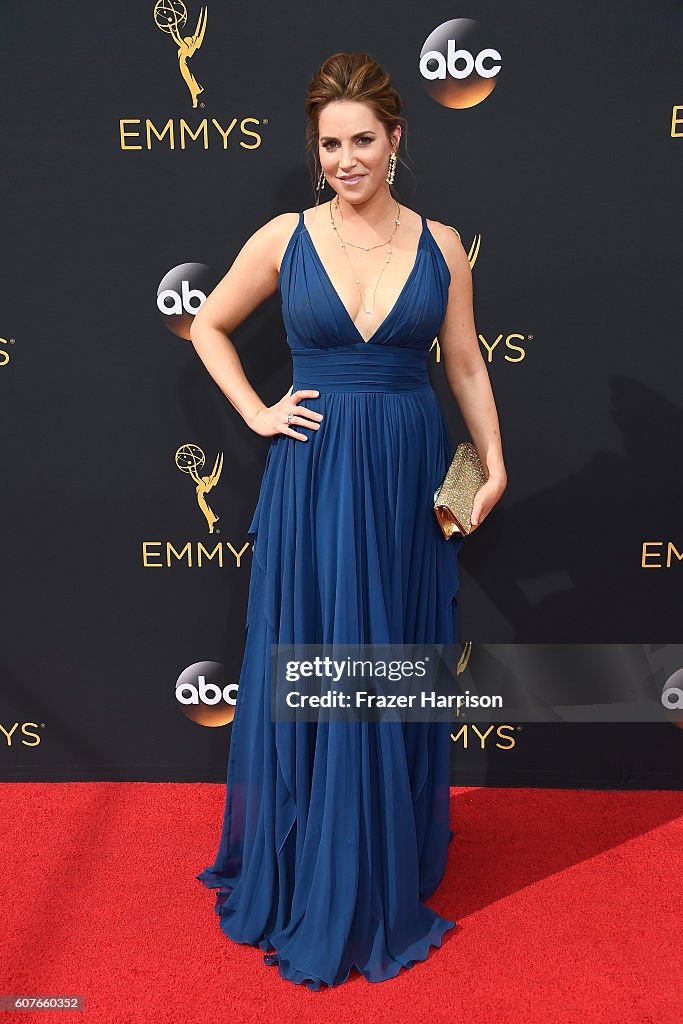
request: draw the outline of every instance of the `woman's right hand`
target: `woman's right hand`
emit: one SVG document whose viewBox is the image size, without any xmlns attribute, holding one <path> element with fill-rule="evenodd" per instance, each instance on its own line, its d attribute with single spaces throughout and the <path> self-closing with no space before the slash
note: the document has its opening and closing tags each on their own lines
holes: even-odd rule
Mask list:
<svg viewBox="0 0 683 1024">
<path fill-rule="evenodd" d="M 308 441 L 308 435 L 293 429 L 294 425 L 305 426 L 317 430 L 323 418 L 322 414 L 298 404 L 302 399 L 319 397 L 319 391 L 313 390 L 299 390 L 293 393 L 289 392 L 272 407 L 264 406 L 249 420 L 248 425 L 259 435 L 269 437 L 280 433 L 299 440 Z M 287 422 L 287 416 L 292 413 L 291 426 Z"/>
</svg>

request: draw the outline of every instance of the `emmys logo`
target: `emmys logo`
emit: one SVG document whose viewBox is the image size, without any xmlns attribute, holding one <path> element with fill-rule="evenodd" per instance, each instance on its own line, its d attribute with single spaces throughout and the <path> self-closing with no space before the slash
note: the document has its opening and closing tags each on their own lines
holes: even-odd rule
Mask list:
<svg viewBox="0 0 683 1024">
<path fill-rule="evenodd" d="M 431 97 L 443 105 L 452 109 L 463 109 L 476 106 L 489 96 L 495 87 L 497 77 L 501 69 L 501 54 L 497 49 L 481 46 L 481 30 L 478 22 L 467 18 L 459 18 L 442 24 L 427 37 L 420 54 L 419 69 L 426 88 Z"/>
<path fill-rule="evenodd" d="M 14 338 L 7 339 L 3 337 L 0 337 L 0 366 L 6 366 L 10 361 L 10 352 L 6 348 L 2 347 L 14 343 Z"/>
<path fill-rule="evenodd" d="M 533 333 L 524 334 L 518 333 L 500 334 L 490 339 L 479 332 L 479 340 L 485 352 L 486 361 L 491 364 L 494 358 L 501 358 L 510 363 L 519 363 L 524 361 L 527 356 L 526 344 L 534 338 Z"/>
<path fill-rule="evenodd" d="M 196 500 L 208 526 L 208 531 L 211 535 L 214 531 L 214 524 L 221 518 L 214 513 L 208 504 L 205 496 L 218 484 L 223 466 L 223 453 L 217 455 L 210 476 L 200 476 L 198 471 L 205 466 L 205 454 L 199 446 L 189 443 L 185 443 L 175 452 L 175 464 L 179 470 L 190 477 L 195 485 Z"/>
<path fill-rule="evenodd" d="M 524 334 L 516 332 L 512 332 L 506 335 L 502 333 L 489 339 L 480 332 L 477 336 L 484 351 L 487 363 L 492 364 L 494 357 L 510 363 L 521 363 L 527 358 L 527 343 L 533 341 L 534 337 L 533 333 Z M 475 235 L 467 253 L 467 257 L 471 268 L 473 269 L 479 255 L 481 246 L 481 234 Z M 435 362 L 440 363 L 440 344 L 438 337 L 433 340 L 430 350 L 435 352 Z M 447 225 L 458 237 L 462 243 L 461 235 L 453 226 Z"/>
<path fill-rule="evenodd" d="M 218 662 L 198 662 L 185 669 L 178 678 L 175 689 L 176 699 L 186 717 L 197 724 L 208 727 L 221 727 L 233 721 L 237 697 L 238 685 L 234 683 L 223 685 L 224 667 Z"/>
<path fill-rule="evenodd" d="M 228 564 L 241 568 L 241 558 L 249 548 L 253 548 L 252 541 L 246 541 L 239 550 L 231 542 L 214 539 L 211 543 L 188 539 L 179 544 L 170 540 L 142 540 L 142 563 L 144 568 L 168 568 L 182 566 L 189 569 L 198 568 L 213 564 L 221 569 Z M 193 480 L 196 501 L 207 525 L 209 535 L 215 537 L 221 529 L 213 529 L 220 518 L 209 505 L 207 496 L 217 485 L 221 477 L 224 459 L 222 452 L 216 456 L 211 472 L 207 475 L 201 475 L 207 459 L 200 446 L 190 443 L 184 443 L 176 450 L 174 459 L 176 468 Z"/>
<path fill-rule="evenodd" d="M 461 742 L 464 749 L 468 749 L 471 732 L 476 735 L 481 750 L 485 750 L 495 726 L 490 725 L 483 731 L 475 723 L 470 724 L 462 724 L 456 734 L 451 731 L 451 738 L 453 742 Z M 514 734 L 514 725 L 498 725 L 495 730 L 494 735 L 496 739 L 495 745 L 499 750 L 512 750 L 516 745 Z M 473 648 L 472 641 L 463 643 L 463 648 L 456 667 L 456 676 L 460 675 L 467 669 L 472 655 Z M 456 717 L 460 717 L 460 709 L 459 706 L 456 710 Z M 500 740 L 504 740 L 505 744 L 501 744 Z"/>
<path fill-rule="evenodd" d="M 451 733 L 452 742 L 461 742 L 464 749 L 468 749 L 471 733 L 475 733 L 476 739 L 472 740 L 473 744 L 477 744 L 481 750 L 485 750 L 489 740 L 495 738 L 495 745 L 498 749 L 507 751 L 512 749 L 517 745 L 513 734 L 515 726 L 509 725 L 498 725 L 494 730 L 494 726 L 490 725 L 486 729 L 483 725 L 481 729 L 474 724 L 463 724 L 455 735 Z M 505 740 L 504 746 L 499 740 Z"/>
<path fill-rule="evenodd" d="M 172 117 L 163 116 L 161 120 L 149 117 L 119 117 L 119 144 L 122 151 L 149 151 L 160 146 L 173 151 L 199 146 L 205 150 L 216 143 L 226 152 L 237 138 L 240 149 L 253 150 L 261 147 L 262 137 L 256 129 L 262 124 L 268 124 L 268 118 L 240 117 L 230 115 L 219 120 L 216 116 L 202 118 L 194 125 L 181 116 L 177 121 Z M 193 34 L 184 34 L 188 20 L 188 12 L 183 0 L 157 0 L 152 11 L 155 27 L 171 39 L 177 59 L 185 105 L 188 91 L 193 111 L 206 105 L 198 98 L 205 92 L 204 87 L 195 77 L 189 63 L 194 61 L 205 37 L 207 22 L 207 8 L 201 6 Z M 171 67 L 171 51 L 167 50 L 164 66 Z M 229 58 L 226 54 L 224 65 L 229 66 Z"/>
<path fill-rule="evenodd" d="M 641 569 L 670 569 L 674 565 L 679 565 L 683 558 L 683 554 L 673 541 L 658 541 L 642 541 L 641 550 Z M 665 548 L 665 552 L 660 549 Z"/>
<path fill-rule="evenodd" d="M 207 12 L 205 7 L 201 8 L 194 34 L 183 37 L 180 32 L 186 25 L 188 16 L 185 4 L 180 0 L 157 0 L 154 9 L 154 22 L 159 29 L 170 36 L 177 48 L 177 56 L 180 73 L 190 93 L 193 109 L 198 106 L 198 97 L 204 90 L 194 76 L 188 65 L 188 61 L 200 48 L 204 37 L 207 21 Z"/>
<path fill-rule="evenodd" d="M 22 723 L 14 722 L 12 725 L 7 727 L 0 723 L 0 736 L 4 737 L 5 745 L 9 748 L 13 748 L 13 743 L 31 747 L 38 746 L 41 742 L 41 737 L 38 733 L 33 731 L 44 727 L 43 723 L 26 722 Z"/>
<path fill-rule="evenodd" d="M 158 285 L 156 303 L 163 322 L 173 334 L 185 340 L 190 340 L 190 328 L 194 317 L 215 285 L 215 276 L 207 265 L 200 263 L 185 263 L 175 267 L 167 273 Z"/>
<path fill-rule="evenodd" d="M 683 669 L 679 669 L 668 678 L 664 685 L 661 696 L 661 702 L 667 712 L 667 716 L 672 723 L 679 728 L 683 728 Z"/>
</svg>

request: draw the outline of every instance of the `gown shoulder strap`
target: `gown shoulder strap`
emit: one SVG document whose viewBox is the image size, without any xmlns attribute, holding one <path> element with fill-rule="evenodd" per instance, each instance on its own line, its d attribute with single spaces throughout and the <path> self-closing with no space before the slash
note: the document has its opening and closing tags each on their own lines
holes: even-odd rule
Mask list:
<svg viewBox="0 0 683 1024">
<path fill-rule="evenodd" d="M 285 265 L 285 262 L 291 253 L 296 244 L 299 237 L 301 235 L 304 224 L 303 210 L 299 212 L 298 222 L 291 234 L 287 242 L 280 264 L 278 275 L 279 280 L 282 271 Z"/>
</svg>

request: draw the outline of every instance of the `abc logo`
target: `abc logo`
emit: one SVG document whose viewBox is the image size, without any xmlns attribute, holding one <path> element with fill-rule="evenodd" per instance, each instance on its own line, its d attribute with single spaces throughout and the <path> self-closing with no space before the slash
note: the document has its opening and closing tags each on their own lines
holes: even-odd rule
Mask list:
<svg viewBox="0 0 683 1024">
<path fill-rule="evenodd" d="M 465 109 L 481 103 L 494 89 L 501 67 L 502 56 L 498 50 L 488 45 L 483 45 L 480 24 L 472 19 L 460 18 L 442 24 L 429 35 L 421 50 L 419 68 L 426 89 L 435 100 L 445 106 L 455 109 Z"/>
<path fill-rule="evenodd" d="M 183 671 L 176 682 L 175 693 L 176 699 L 187 717 L 198 724 L 210 727 L 220 727 L 233 721 L 237 697 L 238 687 L 236 683 L 225 684 L 225 670 L 222 664 L 214 662 L 200 662 L 190 666 Z"/>
<path fill-rule="evenodd" d="M 661 701 L 668 714 L 669 719 L 679 728 L 683 728 L 683 669 L 679 669 L 670 676 L 665 683 L 662 692 Z"/>
<path fill-rule="evenodd" d="M 195 315 L 215 285 L 214 275 L 208 266 L 198 263 L 187 263 L 175 267 L 166 274 L 158 286 L 157 295 L 157 307 L 164 323 L 175 335 L 186 340 L 190 340 L 190 327 Z"/>
</svg>

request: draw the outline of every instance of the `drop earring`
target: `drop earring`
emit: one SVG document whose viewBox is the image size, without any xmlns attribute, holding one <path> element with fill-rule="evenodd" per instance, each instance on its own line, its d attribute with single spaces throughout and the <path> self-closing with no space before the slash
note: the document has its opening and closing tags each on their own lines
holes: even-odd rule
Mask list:
<svg viewBox="0 0 683 1024">
<path fill-rule="evenodd" d="M 397 160 L 395 151 L 392 151 L 389 161 L 389 170 L 385 180 L 391 185 L 394 182 L 395 172 Z"/>
<path fill-rule="evenodd" d="M 324 188 L 326 180 L 324 170 L 322 170 L 320 177 L 317 184 L 317 191 L 320 191 Z"/>
</svg>

